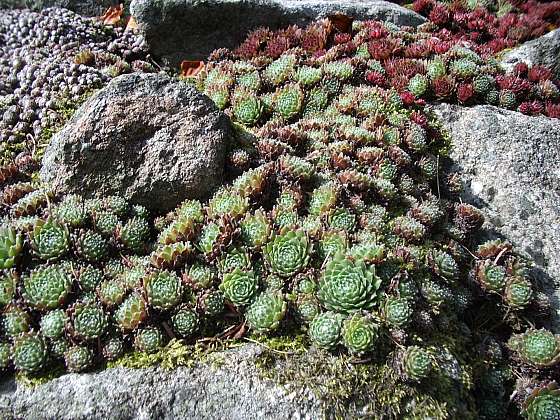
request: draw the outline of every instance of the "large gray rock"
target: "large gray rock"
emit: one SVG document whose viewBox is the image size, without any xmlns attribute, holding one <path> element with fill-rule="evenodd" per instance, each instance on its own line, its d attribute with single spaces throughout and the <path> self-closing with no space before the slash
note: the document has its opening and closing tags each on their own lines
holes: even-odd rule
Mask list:
<svg viewBox="0 0 560 420">
<path fill-rule="evenodd" d="M 52 183 L 57 191 L 79 193 L 88 196 L 96 193 L 109 194 L 122 194 L 133 202 L 162 211 L 170 210 L 185 198 L 206 198 L 216 186 L 221 185 L 226 148 L 229 135 L 229 119 L 215 107 L 211 101 L 192 87 L 161 74 L 133 74 L 118 77 L 84 103 L 60 132 L 55 135 L 47 148 L 42 163 L 41 180 Z"/>
<path fill-rule="evenodd" d="M 335 12 L 341 12 L 359 19 L 371 18 L 389 21 L 399 25 L 418 25 L 425 22 L 424 18 L 412 11 L 387 1 L 373 0 L 338 0 L 334 1 L 318 0 L 293 0 L 285 1 L 261 0 L 132 0 L 131 10 L 154 55 L 161 58 L 169 65 L 175 66 L 183 60 L 206 59 L 209 53 L 215 49 L 224 47 L 231 48 L 241 43 L 250 30 L 262 26 L 277 28 L 291 24 L 305 25 L 319 17 L 323 17 Z"/>
<path fill-rule="evenodd" d="M 511 70 L 518 62 L 523 62 L 529 65 L 543 65 L 550 68 L 554 72 L 555 76 L 560 78 L 560 28 L 550 32 L 545 35 L 531 41 L 525 43 L 507 52 L 501 57 L 501 63 L 506 69 Z"/>
<path fill-rule="evenodd" d="M 118 419 L 234 419 L 238 420 L 261 419 L 312 419 L 321 418 L 320 402 L 309 393 L 297 396 L 270 382 L 260 379 L 254 361 L 261 351 L 261 347 L 248 345 L 237 349 L 211 355 L 207 364 L 198 364 L 191 368 L 178 368 L 167 372 L 159 368 L 135 369 L 116 368 L 89 374 L 68 374 L 35 388 L 26 388 L 11 381 L 0 382 L 0 418 L 51 419 L 99 419 L 103 418 Z"/>
<path fill-rule="evenodd" d="M 467 182 L 467 190 L 463 198 L 482 207 L 487 217 L 488 236 L 504 236 L 535 261 L 533 274 L 547 288 L 557 312 L 554 328 L 560 332 L 560 165 L 560 120 L 543 117 L 532 117 L 490 106 L 479 106 L 468 108 L 443 104 L 433 107 L 453 137 L 453 150 L 451 156 L 455 163 L 456 169 L 462 171 Z"/>
</svg>

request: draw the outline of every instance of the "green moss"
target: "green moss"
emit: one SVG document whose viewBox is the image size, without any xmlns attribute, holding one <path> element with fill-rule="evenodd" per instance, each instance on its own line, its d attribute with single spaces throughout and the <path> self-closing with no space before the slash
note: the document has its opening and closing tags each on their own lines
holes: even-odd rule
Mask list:
<svg viewBox="0 0 560 420">
<path fill-rule="evenodd" d="M 52 366 L 46 371 L 42 371 L 38 373 L 33 373 L 21 371 L 15 374 L 15 378 L 18 384 L 24 387 L 29 388 L 34 388 L 40 385 L 42 385 L 65 374 L 65 369 L 63 365 L 59 363 L 55 364 L 57 365 Z"/>
</svg>

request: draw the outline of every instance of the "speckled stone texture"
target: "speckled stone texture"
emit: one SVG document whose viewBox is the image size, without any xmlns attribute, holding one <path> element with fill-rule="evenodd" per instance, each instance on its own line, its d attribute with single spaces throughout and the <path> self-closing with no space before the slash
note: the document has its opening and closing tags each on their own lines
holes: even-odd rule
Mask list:
<svg viewBox="0 0 560 420">
<path fill-rule="evenodd" d="M 501 63 L 506 69 L 511 70 L 519 62 L 524 62 L 530 66 L 537 65 L 543 65 L 551 69 L 557 78 L 560 78 L 560 29 L 556 29 L 538 38 L 523 44 L 504 53 L 501 59 Z"/>
<path fill-rule="evenodd" d="M 189 368 L 179 368 L 168 372 L 158 368 L 136 369 L 115 368 L 88 374 L 68 374 L 33 389 L 17 386 L 11 381 L 0 382 L 0 419 L 49 419 L 63 420 L 94 419 L 233 419 L 238 420 L 275 419 L 312 419 L 323 418 L 319 401 L 310 394 L 289 393 L 280 386 L 260 379 L 254 363 L 262 348 L 255 345 L 247 345 L 240 348 L 211 355 L 208 363 Z"/>
<path fill-rule="evenodd" d="M 222 183 L 225 155 L 230 132 L 229 119 L 217 109 L 211 100 L 183 82 L 176 81 L 163 74 L 131 74 L 118 77 L 84 103 L 60 132 L 55 135 L 47 148 L 42 162 L 41 179 L 52 184 L 56 191 L 89 195 L 100 194 L 121 194 L 135 203 L 160 211 L 170 210 L 186 198 L 205 198 Z"/>
<path fill-rule="evenodd" d="M 370 18 L 389 21 L 399 25 L 415 26 L 425 22 L 425 18 L 410 10 L 387 1 L 373 0 L 338 0 L 332 1 L 318 0 L 291 0 L 287 1 L 257 0 L 133 0 L 130 7 L 132 15 L 136 18 L 140 29 L 149 45 L 152 53 L 174 68 L 183 60 L 206 59 L 210 52 L 218 48 L 233 48 L 242 42 L 250 30 L 263 26 L 278 28 L 293 24 L 304 26 L 316 19 L 336 12 L 340 12 L 358 19 Z"/>
<path fill-rule="evenodd" d="M 453 141 L 452 158 L 456 169 L 463 173 L 467 189 L 462 199 L 481 207 L 486 215 L 487 236 L 507 238 L 523 252 L 533 259 L 536 264 L 531 273 L 543 284 L 551 298 L 556 314 L 553 327 L 560 332 L 560 130 L 560 120 L 543 117 L 533 117 L 491 106 L 476 106 L 471 108 L 442 104 L 433 108 L 451 134 Z"/>
</svg>

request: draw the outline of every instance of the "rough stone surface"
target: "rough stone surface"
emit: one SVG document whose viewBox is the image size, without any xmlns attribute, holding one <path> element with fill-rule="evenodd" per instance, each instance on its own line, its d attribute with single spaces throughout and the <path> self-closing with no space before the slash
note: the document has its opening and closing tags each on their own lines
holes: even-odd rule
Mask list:
<svg viewBox="0 0 560 420">
<path fill-rule="evenodd" d="M 118 193 L 128 197 L 132 202 L 144 205 L 151 209 L 170 210 L 185 198 L 205 198 L 217 186 L 221 185 L 225 155 L 229 133 L 229 119 L 215 107 L 211 101 L 192 87 L 160 74 L 133 74 L 118 77 L 84 103 L 60 132 L 55 135 L 45 152 L 41 174 L 42 180 L 53 184 L 57 191 L 81 193 L 85 195 Z"/>
<path fill-rule="evenodd" d="M 532 117 L 490 106 L 478 106 L 470 108 L 442 104 L 434 107 L 435 112 L 440 116 L 453 137 L 453 151 L 451 156 L 455 163 L 455 168 L 463 173 L 467 188 L 463 199 L 482 207 L 486 214 L 488 237 L 505 237 L 535 261 L 533 274 L 548 290 L 557 313 L 553 328 L 560 332 L 560 216 L 560 121 L 544 117 Z"/>
<path fill-rule="evenodd" d="M 33 389 L 14 384 L 13 380 L 0 382 L 0 418 L 51 419 L 91 419 L 95 418 L 128 419 L 231 419 L 241 420 L 258 419 L 285 419 L 289 418 L 310 419 L 322 418 L 320 404 L 310 393 L 303 404 L 301 396 L 289 393 L 280 386 L 260 379 L 254 365 L 255 357 L 262 351 L 258 345 L 248 345 L 237 349 L 211 355 L 219 367 L 212 367 L 212 363 L 167 371 L 158 368 L 138 369 L 115 368 L 89 374 L 68 374 Z"/>
<path fill-rule="evenodd" d="M 529 65 L 543 65 L 552 69 L 556 76 L 560 78 L 560 29 L 556 29 L 543 36 L 523 44 L 505 53 L 501 59 L 502 65 L 507 69 L 511 69 L 519 62 L 524 62 Z"/>
<path fill-rule="evenodd" d="M 37 11 L 50 7 L 59 7 L 68 9 L 84 16 L 101 16 L 109 6 L 119 3 L 112 0 L 0 0 L 0 9 L 16 9 L 25 8 Z"/>
<path fill-rule="evenodd" d="M 154 55 L 161 58 L 171 66 L 175 66 L 181 61 L 187 59 L 206 59 L 209 53 L 215 49 L 224 47 L 232 48 L 241 43 L 250 30 L 262 26 L 277 28 L 292 24 L 305 25 L 319 17 L 324 17 L 335 12 L 341 12 L 359 19 L 372 18 L 389 21 L 401 25 L 420 25 L 426 19 L 412 11 L 386 1 L 372 0 L 339 0 L 335 1 L 315 0 L 291 0 L 287 1 L 257 0 L 132 0 L 131 10 Z"/>
</svg>

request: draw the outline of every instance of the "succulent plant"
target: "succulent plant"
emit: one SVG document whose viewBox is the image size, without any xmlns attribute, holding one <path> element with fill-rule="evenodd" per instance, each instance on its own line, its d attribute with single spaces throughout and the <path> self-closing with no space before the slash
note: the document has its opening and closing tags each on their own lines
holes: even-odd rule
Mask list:
<svg viewBox="0 0 560 420">
<path fill-rule="evenodd" d="M 100 283 L 97 288 L 96 292 L 99 299 L 104 305 L 110 308 L 120 304 L 124 300 L 126 293 L 126 289 L 125 285 L 121 282 L 114 280 L 107 280 Z"/>
<path fill-rule="evenodd" d="M 2 371 L 7 370 L 10 364 L 11 358 L 11 347 L 9 343 L 5 342 L 0 342 L 0 371 Z"/>
<path fill-rule="evenodd" d="M 102 352 L 104 358 L 109 361 L 113 361 L 119 359 L 123 354 L 125 349 L 123 340 L 116 336 L 108 339 L 103 343 Z"/>
<path fill-rule="evenodd" d="M 22 294 L 26 302 L 31 306 L 37 309 L 42 310 L 54 309 L 60 306 L 66 299 L 71 290 L 72 284 L 72 276 L 67 266 L 61 263 L 52 265 L 42 265 L 31 271 L 28 275 L 23 278 L 23 287 Z"/>
<path fill-rule="evenodd" d="M 108 244 L 104 237 L 99 233 L 94 231 L 84 230 L 76 234 L 74 241 L 77 254 L 88 261 L 93 262 L 97 262 L 106 258 L 108 254 L 109 248 Z"/>
<path fill-rule="evenodd" d="M 193 335 L 198 328 L 200 320 L 198 314 L 193 310 L 186 307 L 181 307 L 172 315 L 170 319 L 172 328 L 175 333 L 182 337 L 189 337 Z"/>
<path fill-rule="evenodd" d="M 72 308 L 72 321 L 73 333 L 75 337 L 85 340 L 91 340 L 101 337 L 107 329 L 108 325 L 108 320 L 103 308 L 95 304 L 83 304 L 77 303 Z"/>
<path fill-rule="evenodd" d="M 157 309 L 164 310 L 170 309 L 179 303 L 181 299 L 183 290 L 181 280 L 174 272 L 168 271 L 157 271 L 147 275 L 143 280 L 143 285 L 148 302 L 151 306 Z"/>
<path fill-rule="evenodd" d="M 216 218 L 222 216 L 227 216 L 234 219 L 242 217 L 246 212 L 249 204 L 247 198 L 244 198 L 234 192 L 227 189 L 224 189 L 217 192 L 210 200 L 208 204 L 208 216 L 211 218 Z"/>
<path fill-rule="evenodd" d="M 109 211 L 102 211 L 95 213 L 94 222 L 95 228 L 101 233 L 106 236 L 112 236 L 116 230 L 119 223 L 119 219 L 117 215 Z"/>
<path fill-rule="evenodd" d="M 304 322 L 309 322 L 313 320 L 317 315 L 321 313 L 321 309 L 318 301 L 313 295 L 305 294 L 300 294 L 297 299 L 295 304 L 296 308 L 297 316 Z"/>
<path fill-rule="evenodd" d="M 104 276 L 103 271 L 99 268 L 91 266 L 85 266 L 78 270 L 77 277 L 78 283 L 81 290 L 85 292 L 90 292 L 95 290 L 99 283 L 103 280 Z"/>
<path fill-rule="evenodd" d="M 0 269 L 9 269 L 14 266 L 22 250 L 23 244 L 23 235 L 17 232 L 14 228 L 6 227 L 0 227 Z"/>
<path fill-rule="evenodd" d="M 377 336 L 378 326 L 368 317 L 357 314 L 356 314 L 344 321 L 342 329 L 342 342 L 349 352 L 355 354 L 362 354 L 373 350 Z"/>
<path fill-rule="evenodd" d="M 283 319 L 286 313 L 287 305 L 281 293 L 277 292 L 266 292 L 257 296 L 248 307 L 245 314 L 249 327 L 258 332 L 268 332 L 277 329 L 281 320 Z"/>
<path fill-rule="evenodd" d="M 138 351 L 149 353 L 153 353 L 159 350 L 164 344 L 163 340 L 164 340 L 162 333 L 160 329 L 156 327 L 149 326 L 138 330 L 135 335 L 134 340 L 134 348 Z"/>
<path fill-rule="evenodd" d="M 43 338 L 38 333 L 28 333 L 17 336 L 13 341 L 12 354 L 12 358 L 14 366 L 18 371 L 32 372 L 38 372 L 44 367 L 48 357 L 48 351 L 47 346 Z"/>
<path fill-rule="evenodd" d="M 339 254 L 327 263 L 319 282 L 319 289 L 317 295 L 321 303 L 329 310 L 347 314 L 355 311 L 372 309 L 377 302 L 378 298 L 377 292 L 381 284 L 381 279 L 377 277 L 373 269 L 366 267 L 363 261 L 352 261 L 344 256 Z"/>
<path fill-rule="evenodd" d="M 134 330 L 147 318 L 147 303 L 139 293 L 133 293 L 124 300 L 122 304 L 119 305 L 114 313 L 114 318 L 118 326 L 123 330 Z"/>
<path fill-rule="evenodd" d="M 512 277 L 507 282 L 504 292 L 504 298 L 507 305 L 514 309 L 523 309 L 529 305 L 533 296 L 533 290 L 531 282 L 524 277 Z"/>
<path fill-rule="evenodd" d="M 410 322 L 412 318 L 412 314 L 413 310 L 409 301 L 406 297 L 388 297 L 385 302 L 383 308 L 383 312 L 386 322 L 390 325 L 396 327 L 401 327 L 405 325 Z"/>
<path fill-rule="evenodd" d="M 551 382 L 545 386 L 536 387 L 523 403 L 522 415 L 529 420 L 543 420 L 560 418 L 560 390 L 555 382 Z"/>
<path fill-rule="evenodd" d="M 232 271 L 236 268 L 240 269 L 245 270 L 251 269 L 251 260 L 250 256 L 247 252 L 243 247 L 238 247 L 231 249 L 224 253 L 218 262 L 218 266 L 221 272 L 227 272 Z"/>
<path fill-rule="evenodd" d="M 126 248 L 136 252 L 141 252 L 143 249 L 150 233 L 150 229 L 147 221 L 144 218 L 134 217 L 127 221 L 124 225 L 118 225 L 116 231 L 119 242 L 123 244 Z"/>
<path fill-rule="evenodd" d="M 87 346 L 83 346 L 73 346 L 67 349 L 64 354 L 64 358 L 66 369 L 70 372 L 82 372 L 88 369 L 92 366 L 94 357 L 93 352 Z"/>
<path fill-rule="evenodd" d="M 31 240 L 31 244 L 37 256 L 44 260 L 52 260 L 60 257 L 69 251 L 70 239 L 68 228 L 64 225 L 62 225 L 52 219 L 45 220 L 39 219 L 36 223 L 30 235 Z"/>
<path fill-rule="evenodd" d="M 7 307 L 3 312 L 2 317 L 2 325 L 4 333 L 10 338 L 13 338 L 17 336 L 22 333 L 28 332 L 31 326 L 31 318 L 29 314 L 25 310 L 18 306 L 12 304 Z"/>
<path fill-rule="evenodd" d="M 186 242 L 177 242 L 171 244 L 158 246 L 151 254 L 151 261 L 153 266 L 160 269 L 170 268 L 175 269 L 182 266 L 187 258 L 193 251 L 190 243 Z"/>
<path fill-rule="evenodd" d="M 258 211 L 253 214 L 247 214 L 244 219 L 240 222 L 241 234 L 241 238 L 246 245 L 253 248 L 261 248 L 268 240 L 271 233 L 271 228 L 269 220 L 262 211 Z"/>
<path fill-rule="evenodd" d="M 491 292 L 500 292 L 504 289 L 506 282 L 506 271 L 504 267 L 498 265 L 491 260 L 482 260 L 477 263 L 476 268 L 476 279 L 482 287 Z"/>
<path fill-rule="evenodd" d="M 52 339 L 60 338 L 64 333 L 65 328 L 68 318 L 64 310 L 60 309 L 56 309 L 47 313 L 41 317 L 40 324 L 40 331 L 43 336 L 47 338 Z"/>
<path fill-rule="evenodd" d="M 325 312 L 315 316 L 309 326 L 309 336 L 312 342 L 317 346 L 322 348 L 331 349 L 335 348 L 340 343 L 341 337 L 342 327 L 344 319 L 344 315 L 334 312 Z"/>
<path fill-rule="evenodd" d="M 17 272 L 5 271 L 0 272 L 0 309 L 9 304 L 12 300 L 14 296 L 16 290 L 17 276 Z"/>
<path fill-rule="evenodd" d="M 274 102 L 274 109 L 280 116 L 286 120 L 294 119 L 302 110 L 304 98 L 304 92 L 298 84 L 288 84 L 278 89 L 275 95 Z"/>
<path fill-rule="evenodd" d="M 200 308 L 205 315 L 209 317 L 213 317 L 218 315 L 222 313 L 224 309 L 224 295 L 219 291 L 211 290 L 204 293 L 200 296 L 198 300 L 198 304 Z"/>
<path fill-rule="evenodd" d="M 418 346 L 411 346 L 406 349 L 403 358 L 403 363 L 404 371 L 408 379 L 415 381 L 420 381 L 428 376 L 432 370 L 433 366 L 432 358 L 427 350 Z"/>
<path fill-rule="evenodd" d="M 223 275 L 222 281 L 219 287 L 223 293 L 225 298 L 233 304 L 237 306 L 247 306 L 253 299 L 257 290 L 258 280 L 252 271 L 244 271 L 238 268 Z"/>
<path fill-rule="evenodd" d="M 556 335 L 549 331 L 544 329 L 531 329 L 522 334 L 515 334 L 511 336 L 508 345 L 512 350 L 516 351 L 519 356 L 524 362 L 539 368 L 556 365 L 560 362 L 560 336 Z"/>
<path fill-rule="evenodd" d="M 197 261 L 195 261 L 189 268 L 183 277 L 184 282 L 185 281 L 195 289 L 207 289 L 212 286 L 212 284 L 216 276 L 216 272 L 211 266 L 203 264 Z"/>
<path fill-rule="evenodd" d="M 307 266 L 310 260 L 311 242 L 305 233 L 301 230 L 289 230 L 274 236 L 263 248 L 263 256 L 266 263 L 272 272 L 283 277 L 290 277 L 296 274 Z"/>
<path fill-rule="evenodd" d="M 238 88 L 234 93 L 232 101 L 233 107 L 233 114 L 236 120 L 245 125 L 252 126 L 256 124 L 260 118 L 263 112 L 263 106 L 258 96 L 249 89 Z"/>
</svg>

